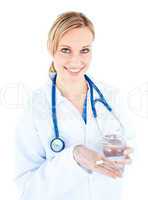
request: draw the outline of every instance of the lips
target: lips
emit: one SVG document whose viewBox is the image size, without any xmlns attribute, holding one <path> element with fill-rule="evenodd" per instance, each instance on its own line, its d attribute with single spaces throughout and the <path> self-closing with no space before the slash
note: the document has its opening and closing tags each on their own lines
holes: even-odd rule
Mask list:
<svg viewBox="0 0 148 200">
<path fill-rule="evenodd" d="M 73 74 L 77 74 L 81 71 L 83 71 L 81 70 L 85 68 L 84 67 L 79 69 L 74 68 L 76 69 L 71 69 L 64 66 L 64 70 L 65 68 L 69 73 Z"/>
</svg>

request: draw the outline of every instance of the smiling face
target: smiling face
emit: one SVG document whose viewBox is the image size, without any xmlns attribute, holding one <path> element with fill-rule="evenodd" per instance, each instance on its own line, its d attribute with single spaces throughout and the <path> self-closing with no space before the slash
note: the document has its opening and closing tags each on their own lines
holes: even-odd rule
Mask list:
<svg viewBox="0 0 148 200">
<path fill-rule="evenodd" d="M 59 76 L 63 79 L 74 79 L 74 80 L 82 78 L 89 67 L 92 55 L 91 47 L 93 39 L 93 35 L 90 30 L 86 27 L 82 27 L 84 28 L 76 28 L 66 32 L 59 42 L 58 47 L 53 57 L 54 66 L 56 70 L 58 76 Z"/>
</svg>

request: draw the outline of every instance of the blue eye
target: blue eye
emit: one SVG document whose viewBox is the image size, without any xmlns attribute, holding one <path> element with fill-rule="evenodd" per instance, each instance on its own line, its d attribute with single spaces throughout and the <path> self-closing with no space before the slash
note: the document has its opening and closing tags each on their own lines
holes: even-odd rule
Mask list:
<svg viewBox="0 0 148 200">
<path fill-rule="evenodd" d="M 67 48 L 62 48 L 60 51 L 65 54 L 65 53 L 68 54 L 72 51 L 71 50 Z M 90 52 L 90 49 L 89 48 L 85 48 L 81 50 L 80 49 L 80 53 L 85 54 Z"/>
<path fill-rule="evenodd" d="M 84 48 L 86 49 L 82 49 L 81 52 L 82 53 L 86 53 L 90 52 L 90 49 L 88 48 Z"/>
<path fill-rule="evenodd" d="M 62 48 L 61 51 L 63 53 L 70 53 L 70 50 L 67 48 Z"/>
</svg>

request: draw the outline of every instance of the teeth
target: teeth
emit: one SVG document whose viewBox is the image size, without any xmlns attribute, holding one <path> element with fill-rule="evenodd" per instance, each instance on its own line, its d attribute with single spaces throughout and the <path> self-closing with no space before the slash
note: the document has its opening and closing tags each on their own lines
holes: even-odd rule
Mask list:
<svg viewBox="0 0 148 200">
<path fill-rule="evenodd" d="M 67 67 L 63 67 L 70 72 L 75 73 L 77 73 L 81 71 L 82 69 L 83 68 L 79 69 L 68 69 Z"/>
<path fill-rule="evenodd" d="M 69 69 L 70 72 L 75 72 L 75 73 L 80 71 L 80 69 Z"/>
</svg>

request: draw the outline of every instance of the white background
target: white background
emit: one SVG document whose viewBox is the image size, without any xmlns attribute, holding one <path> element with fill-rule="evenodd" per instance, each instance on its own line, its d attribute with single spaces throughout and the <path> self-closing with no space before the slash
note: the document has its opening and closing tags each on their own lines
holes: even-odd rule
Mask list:
<svg viewBox="0 0 148 200">
<path fill-rule="evenodd" d="M 123 200 L 136 200 L 148 198 L 146 182 L 148 175 L 147 171 L 148 167 L 148 158 L 147 154 L 148 150 L 148 80 L 147 74 L 148 60 L 148 8 L 146 0 L 125 0 L 123 1 L 119 0 L 89 1 L 76 1 L 64 0 L 60 1 L 56 0 L 52 1 L 48 0 L 28 0 L 22 1 L 16 0 L 10 1 L 6 0 L 0 3 L 0 128 L 0 159 L 0 199 L 17 199 L 17 195 L 15 186 L 13 182 L 14 175 L 13 174 L 14 168 L 13 161 L 13 149 L 14 131 L 16 123 L 23 106 L 23 100 L 29 93 L 32 89 L 36 88 L 47 80 L 49 63 L 51 63 L 51 59 L 48 54 L 46 46 L 48 32 L 52 23 L 58 14 L 68 10 L 80 11 L 87 15 L 94 23 L 96 30 L 96 37 L 93 54 L 93 60 L 91 65 L 90 72 L 95 78 L 105 82 L 112 86 L 114 86 L 123 92 L 128 115 L 131 119 L 133 128 L 135 129 L 137 147 L 136 151 L 136 158 L 131 167 L 130 172 L 126 178 L 126 183 L 124 189 Z"/>
</svg>

